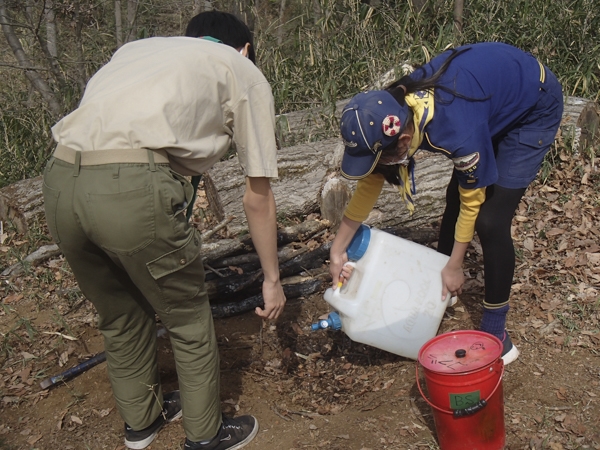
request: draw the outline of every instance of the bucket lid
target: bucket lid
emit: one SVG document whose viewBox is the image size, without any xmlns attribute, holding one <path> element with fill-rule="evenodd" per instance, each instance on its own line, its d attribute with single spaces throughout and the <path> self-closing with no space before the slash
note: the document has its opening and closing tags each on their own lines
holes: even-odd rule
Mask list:
<svg viewBox="0 0 600 450">
<path fill-rule="evenodd" d="M 501 356 L 503 347 L 502 342 L 494 336 L 485 332 L 473 330 L 459 330 L 442 334 L 433 338 L 424 344 L 419 351 L 418 362 L 427 370 L 438 373 L 455 374 L 476 371 L 493 363 Z"/>
<path fill-rule="evenodd" d="M 365 253 L 369 245 L 371 233 L 371 231 L 369 227 L 363 224 L 362 223 L 357 230 L 350 243 L 346 251 L 348 256 L 348 259 L 352 261 L 356 261 L 360 259 Z"/>
</svg>

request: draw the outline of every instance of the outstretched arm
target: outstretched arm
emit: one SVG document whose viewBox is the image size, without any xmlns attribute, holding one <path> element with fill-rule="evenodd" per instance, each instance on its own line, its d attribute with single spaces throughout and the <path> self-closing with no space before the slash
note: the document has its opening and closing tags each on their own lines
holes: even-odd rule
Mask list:
<svg viewBox="0 0 600 450">
<path fill-rule="evenodd" d="M 276 319 L 282 313 L 286 300 L 280 280 L 277 250 L 277 239 L 276 206 L 269 179 L 264 177 L 246 177 L 246 189 L 243 199 L 243 203 L 253 243 L 259 257 L 264 276 L 262 291 L 264 300 L 264 309 L 257 307 L 255 311 L 258 316 L 269 319 Z"/>
<path fill-rule="evenodd" d="M 442 301 L 445 300 L 448 293 L 453 296 L 461 294 L 463 285 L 465 280 L 462 268 L 465 254 L 474 234 L 476 220 L 480 210 L 481 204 L 486 200 L 486 188 L 468 189 L 459 186 L 460 206 L 460 211 L 456 226 L 454 246 L 450 258 L 448 262 L 442 271 L 442 280 L 443 284 Z"/>
<path fill-rule="evenodd" d="M 442 270 L 442 280 L 443 286 L 442 297 L 442 301 L 446 300 L 447 294 L 454 296 L 462 294 L 462 288 L 465 279 L 462 267 L 464 259 L 469 243 L 463 243 L 455 241 L 450 259 Z"/>
</svg>

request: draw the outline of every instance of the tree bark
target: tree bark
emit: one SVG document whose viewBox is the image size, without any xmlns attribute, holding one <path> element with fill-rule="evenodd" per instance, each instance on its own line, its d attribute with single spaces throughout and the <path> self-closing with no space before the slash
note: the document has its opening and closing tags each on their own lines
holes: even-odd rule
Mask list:
<svg viewBox="0 0 600 450">
<path fill-rule="evenodd" d="M 335 222 L 334 216 L 340 217 L 350 195 L 345 196 L 346 202 L 337 202 L 337 211 L 331 209 L 336 202 L 330 203 L 322 196 L 326 184 L 336 184 L 338 190 L 350 192 L 354 190 L 355 183 L 342 178 L 338 172 L 344 148 L 339 139 L 334 139 L 284 148 L 279 151 L 278 158 L 279 178 L 271 182 L 277 205 L 278 215 L 288 217 L 303 217 L 309 214 L 319 212 L 323 217 L 324 211 L 320 207 L 326 204 L 328 208 L 326 213 L 327 219 Z M 452 163 L 445 157 L 421 151 L 417 156 L 417 167 L 416 172 L 417 193 L 415 200 L 417 206 L 415 214 L 411 217 L 403 206 L 396 189 L 387 184 L 366 223 L 378 226 L 396 226 L 402 224 L 413 227 L 426 225 L 438 219 L 445 203 L 445 194 L 444 190 L 452 171 Z M 244 178 L 236 157 L 217 163 L 209 172 L 214 182 L 225 217 L 235 216 L 228 228 L 234 234 L 246 229 L 247 225 L 241 201 L 245 187 Z"/>
<path fill-rule="evenodd" d="M 463 26 L 463 16 L 464 4 L 464 0 L 455 0 L 454 11 L 453 15 L 454 19 L 454 28 L 458 35 L 462 34 Z"/>
<path fill-rule="evenodd" d="M 34 88 L 38 91 L 47 104 L 52 115 L 57 119 L 62 113 L 62 106 L 47 82 L 43 79 L 38 71 L 34 69 L 11 25 L 11 19 L 7 11 L 5 0 L 0 0 L 0 25 L 8 43 L 19 65 L 24 71 L 26 77 Z"/>
<path fill-rule="evenodd" d="M 280 0 L 279 17 L 279 21 L 276 36 L 277 34 L 277 45 L 281 45 L 283 41 L 284 21 L 285 12 L 286 0 Z"/>
<path fill-rule="evenodd" d="M 86 66 L 84 63 L 85 60 L 82 34 L 83 24 L 80 13 L 81 9 L 81 4 L 79 0 L 75 4 L 75 29 L 76 47 L 77 57 L 79 62 L 77 65 L 77 71 L 78 77 L 77 81 L 80 93 L 84 92 L 87 80 L 87 73 Z"/>
<path fill-rule="evenodd" d="M 55 18 L 53 0 L 45 0 L 44 5 L 44 15 L 46 26 L 46 39 L 48 51 L 52 58 L 57 58 L 58 54 L 57 47 L 57 34 Z"/>
<path fill-rule="evenodd" d="M 115 0 L 114 4 L 115 12 L 115 28 L 116 46 L 118 50 L 123 44 L 123 36 L 122 21 L 121 0 Z"/>
<path fill-rule="evenodd" d="M 137 39 L 137 17 L 139 5 L 138 0 L 127 0 L 127 19 L 128 27 L 127 42 L 133 41 Z"/>
</svg>

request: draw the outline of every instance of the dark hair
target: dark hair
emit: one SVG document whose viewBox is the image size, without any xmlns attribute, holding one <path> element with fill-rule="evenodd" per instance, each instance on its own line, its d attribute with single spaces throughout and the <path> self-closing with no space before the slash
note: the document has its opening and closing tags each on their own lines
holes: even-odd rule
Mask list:
<svg viewBox="0 0 600 450">
<path fill-rule="evenodd" d="M 405 95 L 411 93 L 432 89 L 440 90 L 451 94 L 451 95 L 471 101 L 482 101 L 487 98 L 478 99 L 465 96 L 454 90 L 442 85 L 438 84 L 439 80 L 446 71 L 451 63 L 456 57 L 471 49 L 469 47 L 458 50 L 454 49 L 449 50 L 451 53 L 434 74 L 429 77 L 425 77 L 425 69 L 422 67 L 417 68 L 414 73 L 422 73 L 421 78 L 416 79 L 407 75 L 389 85 L 385 89 L 390 92 L 400 105 L 405 105 Z M 377 164 L 372 173 L 378 173 L 383 175 L 388 183 L 395 185 L 401 185 L 399 173 L 399 165 L 383 165 Z M 383 155 L 387 152 L 395 151 L 395 142 L 394 145 L 381 150 Z M 406 122 L 408 125 L 412 120 L 412 114 Z M 399 134 L 405 129 L 406 125 L 402 128 Z M 414 165 L 412 158 L 409 164 Z M 409 107 L 409 113 L 413 112 Z"/>
<path fill-rule="evenodd" d="M 245 23 L 232 14 L 219 11 L 207 11 L 199 14 L 192 18 L 189 22 L 186 29 L 185 36 L 192 37 L 198 37 L 209 36 L 215 38 L 232 47 L 238 49 L 249 43 L 248 58 L 256 65 L 256 59 L 252 33 Z"/>
<path fill-rule="evenodd" d="M 425 77 L 425 70 L 422 66 L 418 68 L 412 73 L 416 74 L 420 72 L 422 74 L 422 78 L 415 79 L 409 75 L 407 75 L 389 85 L 385 89 L 392 94 L 399 104 L 404 105 L 405 101 L 404 98 L 406 94 L 431 89 L 436 89 L 444 91 L 454 96 L 472 101 L 480 101 L 486 99 L 476 99 L 465 96 L 446 86 L 438 84 L 439 80 L 446 71 L 453 60 L 461 54 L 471 49 L 469 46 L 460 50 L 450 49 L 451 54 L 442 64 L 434 74 L 429 77 Z"/>
</svg>

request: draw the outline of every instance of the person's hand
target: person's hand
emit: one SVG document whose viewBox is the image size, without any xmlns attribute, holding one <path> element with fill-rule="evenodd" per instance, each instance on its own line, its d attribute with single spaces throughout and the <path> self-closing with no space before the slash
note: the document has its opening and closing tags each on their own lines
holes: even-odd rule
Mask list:
<svg viewBox="0 0 600 450">
<path fill-rule="evenodd" d="M 339 281 L 344 285 L 348 282 L 353 272 L 354 268 L 355 267 L 353 263 L 347 263 L 342 266 L 342 268 Z"/>
<path fill-rule="evenodd" d="M 462 294 L 462 287 L 464 283 L 465 279 L 463 271 L 461 266 L 446 265 L 442 270 L 441 274 L 442 276 L 442 283 L 443 287 L 442 294 L 442 301 L 445 301 L 448 294 L 452 296 L 456 296 Z"/>
<path fill-rule="evenodd" d="M 286 298 L 279 280 L 276 282 L 270 282 L 265 280 L 263 283 L 262 290 L 264 302 L 264 309 L 256 307 L 255 312 L 258 316 L 264 319 L 277 319 L 283 311 L 286 302 Z"/>
<path fill-rule="evenodd" d="M 332 280 L 332 289 L 336 290 L 340 282 L 344 284 L 347 279 L 346 275 L 349 277 L 351 270 L 348 272 L 344 265 L 348 260 L 347 254 L 344 250 L 344 252 L 339 254 L 330 253 L 330 265 L 329 269 Z M 346 274 L 343 272 L 346 271 Z"/>
</svg>

